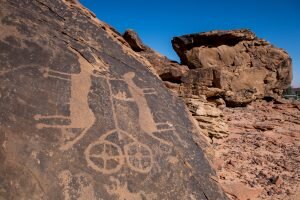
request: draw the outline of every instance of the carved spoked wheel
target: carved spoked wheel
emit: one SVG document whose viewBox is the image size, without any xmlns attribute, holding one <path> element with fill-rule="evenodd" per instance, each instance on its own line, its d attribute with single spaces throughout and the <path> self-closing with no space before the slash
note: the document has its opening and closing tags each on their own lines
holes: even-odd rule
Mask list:
<svg viewBox="0 0 300 200">
<path fill-rule="evenodd" d="M 85 151 L 85 154 L 88 166 L 97 171 L 105 174 L 109 174 L 114 173 L 119 171 L 124 163 L 124 156 L 123 156 L 121 148 L 117 145 L 111 142 L 103 140 L 104 141 L 97 141 L 90 144 Z"/>
<path fill-rule="evenodd" d="M 153 160 L 152 153 L 149 147 L 145 145 L 138 142 L 134 142 L 125 146 L 124 149 L 127 163 L 129 167 L 130 168 L 135 171 L 142 173 L 148 173 L 151 169 L 153 164 Z"/>
</svg>

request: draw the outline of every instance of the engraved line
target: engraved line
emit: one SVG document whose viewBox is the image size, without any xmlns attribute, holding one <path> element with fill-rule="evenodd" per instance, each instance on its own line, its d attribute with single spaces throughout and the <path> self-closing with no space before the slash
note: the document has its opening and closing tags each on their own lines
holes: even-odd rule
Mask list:
<svg viewBox="0 0 300 200">
<path fill-rule="evenodd" d="M 119 155 L 121 156 L 114 156 L 103 154 L 98 154 L 100 155 L 96 154 L 92 154 L 88 156 L 90 157 L 99 158 L 103 158 L 104 160 L 104 158 L 108 160 L 109 159 L 120 159 L 126 157 L 124 156 Z"/>
<path fill-rule="evenodd" d="M 91 127 L 87 127 L 79 134 L 81 135 L 79 135 L 73 140 L 68 142 L 64 145 L 62 145 L 59 149 L 63 151 L 65 151 L 69 149 L 74 145 L 81 139 L 83 138 L 86 133 L 89 129 Z"/>
<path fill-rule="evenodd" d="M 61 72 L 57 70 L 53 70 L 48 68 L 47 70 L 46 68 L 46 72 L 49 73 L 58 74 L 67 76 L 71 76 L 71 74 L 70 73 L 62 72 Z"/>
<path fill-rule="evenodd" d="M 119 135 L 118 129 L 119 130 L 120 130 L 117 119 L 115 111 L 114 103 L 112 95 L 113 94 L 111 85 L 109 81 L 109 79 L 106 79 L 107 84 L 108 84 L 110 95 L 109 95 L 110 97 L 110 101 L 112 106 L 112 110 L 114 122 L 115 125 L 117 130 L 117 134 Z"/>
<path fill-rule="evenodd" d="M 45 73 L 44 76 L 45 78 L 49 78 L 47 77 L 52 78 L 63 80 L 66 81 L 71 81 L 71 78 L 64 78 L 56 75 L 52 75 L 48 73 Z"/>
<path fill-rule="evenodd" d="M 34 116 L 35 121 L 36 120 L 45 119 L 55 119 L 53 118 L 62 119 L 69 119 L 69 117 L 68 116 L 58 115 L 44 116 L 40 114 L 38 114 Z"/>
</svg>

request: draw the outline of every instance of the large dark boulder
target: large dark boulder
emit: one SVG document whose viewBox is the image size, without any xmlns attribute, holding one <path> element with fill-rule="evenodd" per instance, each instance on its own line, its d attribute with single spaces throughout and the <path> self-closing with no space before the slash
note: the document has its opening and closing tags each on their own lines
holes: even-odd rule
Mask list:
<svg viewBox="0 0 300 200">
<path fill-rule="evenodd" d="M 245 28 L 240 30 L 224 31 L 215 31 L 185 35 L 173 38 L 172 43 L 174 49 L 180 57 L 182 64 L 186 65 L 191 69 L 185 77 L 183 81 L 188 85 L 191 81 L 195 80 L 194 76 L 199 76 L 196 82 L 193 82 L 195 90 L 194 93 L 201 93 L 210 96 L 212 88 L 217 88 L 221 90 L 216 96 L 223 96 L 228 105 L 237 106 L 245 105 L 258 98 L 270 97 L 275 98 L 279 97 L 286 88 L 290 85 L 292 78 L 292 70 L 291 59 L 288 54 L 284 50 L 275 47 L 268 42 L 259 38 L 253 33 Z M 193 80 L 189 80 L 189 77 L 193 77 Z M 208 76 L 208 71 L 211 74 Z"/>
<path fill-rule="evenodd" d="M 204 154 L 205 145 L 199 136 L 195 138 L 194 125 L 190 119 L 183 102 L 168 91 L 162 82 L 149 69 L 143 59 L 130 49 L 119 33 L 104 23 L 96 19 L 95 15 L 74 1 L 44 0 L 0 0 L 0 160 L 0 199 L 39 199 L 57 200 L 62 199 L 103 199 L 107 200 L 120 199 L 124 200 L 143 199 L 226 199 L 213 177 L 215 174 Z"/>
</svg>

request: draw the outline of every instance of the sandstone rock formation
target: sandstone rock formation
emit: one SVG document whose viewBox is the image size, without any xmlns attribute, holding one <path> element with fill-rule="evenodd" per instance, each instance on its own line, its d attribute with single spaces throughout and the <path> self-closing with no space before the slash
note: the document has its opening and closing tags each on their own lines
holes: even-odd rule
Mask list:
<svg viewBox="0 0 300 200">
<path fill-rule="evenodd" d="M 196 34 L 193 34 L 176 37 L 171 41 L 174 49 L 180 57 L 182 64 L 187 65 L 190 69 L 188 73 L 183 76 L 181 80 L 183 85 L 187 85 L 185 88 L 189 87 L 195 94 L 199 93 L 208 96 L 216 96 L 224 98 L 228 106 L 243 106 L 258 98 L 271 97 L 276 98 L 282 94 L 282 91 L 290 85 L 292 78 L 291 59 L 285 51 L 275 47 L 266 41 L 258 38 L 251 31 L 244 29 L 239 30 L 227 31 L 214 31 Z"/>
<path fill-rule="evenodd" d="M 143 43 L 137 34 L 132 30 L 127 30 L 123 35 L 123 37 L 132 49 L 138 53 L 138 54 L 147 59 L 153 68 L 169 89 L 179 96 L 183 97 L 188 109 L 197 122 L 199 126 L 200 131 L 200 135 L 206 136 L 210 138 L 220 138 L 228 136 L 228 128 L 223 117 L 222 112 L 217 106 L 223 107 L 226 103 L 220 98 L 211 99 L 209 103 L 207 100 L 207 97 L 199 93 L 193 93 L 193 88 L 192 86 L 196 80 L 188 79 L 192 80 L 191 84 L 185 84 L 189 82 L 187 81 L 184 83 L 188 76 L 193 76 L 197 79 L 201 79 L 197 73 L 190 73 L 191 71 L 188 67 L 175 62 L 170 60 L 169 59 L 143 44 Z"/>
<path fill-rule="evenodd" d="M 188 108 L 192 115 L 196 120 L 197 121 L 202 135 L 207 136 L 212 139 L 215 138 L 221 138 L 225 137 L 229 134 L 228 129 L 228 127 L 223 114 L 222 110 L 217 107 L 216 103 L 212 102 L 208 102 L 205 98 L 196 96 L 193 96 L 189 97 L 185 97 L 185 101 Z"/>
<path fill-rule="evenodd" d="M 247 99 L 244 93 L 240 94 L 214 86 L 215 79 L 225 70 L 215 67 L 197 68 L 193 67 L 186 70 L 178 70 L 174 74 L 175 69 L 167 66 L 173 62 L 167 59 L 159 59 L 161 56 L 153 50 L 145 46 L 133 31 L 124 33 L 124 38 L 133 49 L 135 44 L 142 46 L 137 52 L 148 60 L 156 70 L 167 87 L 178 95 L 183 98 L 190 112 L 198 123 L 198 136 L 205 135 L 211 138 L 210 158 L 213 162 L 218 175 L 215 180 L 219 182 L 230 199 L 237 200 L 274 199 L 278 200 L 285 199 L 294 200 L 300 198 L 300 187 L 299 182 L 300 172 L 298 168 L 300 155 L 300 126 L 299 120 L 300 112 L 300 103 L 282 99 L 276 99 L 273 92 Z M 288 83 L 291 75 L 287 65 L 285 70 L 281 69 L 275 69 L 279 73 L 284 72 L 275 77 L 282 77 L 276 82 L 284 85 L 284 79 Z M 216 39 L 208 41 L 209 43 L 222 44 L 228 39 L 228 44 L 236 39 L 215 36 L 221 40 Z M 231 105 L 245 105 L 249 103 L 246 107 L 229 108 L 224 101 L 222 97 Z M 259 99 L 251 102 L 254 98 L 268 96 L 272 98 L 266 98 L 269 102 Z M 233 33 L 237 37 L 243 38 L 244 33 L 239 34 Z M 229 97 L 235 97 L 235 102 L 227 101 Z M 168 79 L 161 74 L 168 72 Z M 250 82 L 249 87 L 256 86 Z M 249 41 L 255 38 L 249 36 Z M 249 70 L 256 70 L 252 66 Z M 132 35 L 131 37 L 125 36 L 127 34 Z"/>
<path fill-rule="evenodd" d="M 215 174 L 199 145 L 204 145 L 195 132 L 195 128 L 182 101 L 170 93 L 160 80 L 151 71 L 151 66 L 148 61 L 130 49 L 128 43 L 112 28 L 94 17 L 96 16 L 75 1 L 63 0 L 0 0 L 0 164 L 0 199 L 47 199 L 51 200 L 70 199 L 125 199 L 129 200 L 150 199 L 227 199 L 213 179 Z M 136 48 L 144 48 L 136 44 Z M 177 70 L 170 64 L 171 69 Z"/>
<path fill-rule="evenodd" d="M 137 34 L 137 33 L 132 30 L 127 30 L 123 35 L 123 37 L 133 50 L 146 59 L 151 65 L 155 71 L 159 76 L 162 80 L 167 81 L 171 83 L 180 83 L 182 75 L 186 73 L 189 70 L 187 66 L 178 64 L 177 62 L 169 60 L 166 56 L 164 56 L 150 48 L 144 44 L 143 43 Z"/>
</svg>

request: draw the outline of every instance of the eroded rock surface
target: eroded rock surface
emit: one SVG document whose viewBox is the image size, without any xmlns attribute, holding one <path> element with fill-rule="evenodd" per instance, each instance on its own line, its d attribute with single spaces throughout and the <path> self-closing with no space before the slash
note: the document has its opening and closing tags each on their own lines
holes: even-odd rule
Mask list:
<svg viewBox="0 0 300 200">
<path fill-rule="evenodd" d="M 122 35 L 131 48 L 144 58 L 148 60 L 157 74 L 164 82 L 166 86 L 178 96 L 183 97 L 187 107 L 199 126 L 199 134 L 209 138 L 222 138 L 228 136 L 228 128 L 221 109 L 225 107 L 225 101 L 221 98 L 207 99 L 207 93 L 199 90 L 195 91 L 194 85 L 201 82 L 203 79 L 203 74 L 191 73 L 191 70 L 186 66 L 170 60 L 144 44 L 134 30 L 128 30 Z"/>
<path fill-rule="evenodd" d="M 207 101 L 203 96 L 197 97 L 199 96 L 192 96 L 190 97 L 186 97 L 185 100 L 187 106 L 192 115 L 196 120 L 201 130 L 201 134 L 210 138 L 220 138 L 227 137 L 229 133 L 227 124 L 223 114 L 223 111 L 217 107 L 216 103 Z"/>
<path fill-rule="evenodd" d="M 189 110 L 199 127 L 198 132 L 199 137 L 206 136 L 210 138 L 211 145 L 206 154 L 212 159 L 218 175 L 215 180 L 220 183 L 223 189 L 230 199 L 236 200 L 275 199 L 285 199 L 292 200 L 299 199 L 300 195 L 299 175 L 300 129 L 300 104 L 279 98 L 274 100 L 274 92 L 269 96 L 265 94 L 270 102 L 259 100 L 251 102 L 254 98 L 247 98 L 245 93 L 236 93 L 221 88 L 222 84 L 218 78 L 225 70 L 221 70 L 217 67 L 199 67 L 194 66 L 173 76 L 173 73 L 168 74 L 172 77 L 167 80 L 161 77 L 167 87 L 176 94 L 183 98 Z M 213 38 L 203 34 L 205 39 L 212 38 L 208 40 L 200 40 L 205 44 L 214 44 L 213 48 L 221 47 L 225 40 L 227 44 L 233 46 L 241 41 L 253 43 L 256 37 L 248 31 L 234 31 L 230 32 L 217 34 Z M 156 71 L 170 70 L 165 63 L 172 62 L 166 59 L 162 62 L 153 62 L 156 53 L 147 47 L 137 53 L 148 59 L 150 63 L 155 64 Z M 223 98 L 230 104 L 229 97 L 235 97 L 235 106 L 248 105 L 247 107 L 226 107 L 226 103 Z M 290 72 L 283 70 L 280 80 L 290 81 Z M 262 67 L 250 67 L 256 72 Z M 249 87 L 256 86 L 254 82 L 249 82 Z M 139 38 L 138 45 L 145 47 Z M 282 73 L 279 65 L 276 73 Z M 230 47 L 223 53 L 230 53 Z M 266 42 L 266 48 L 272 48 Z M 179 55 L 184 53 L 180 49 Z M 287 64 L 285 70 L 290 69 Z M 136 40 L 137 36 L 130 38 Z M 262 75 L 258 73 L 257 79 Z"/>
<path fill-rule="evenodd" d="M 135 51 L 144 58 L 150 63 L 157 74 L 163 81 L 167 81 L 171 83 L 181 83 L 181 77 L 189 70 L 187 66 L 183 65 L 181 65 L 178 63 L 174 61 L 169 60 L 167 57 L 160 54 L 144 44 L 143 43 L 139 37 L 137 33 L 132 30 L 127 30 L 123 35 L 123 37 L 133 50 Z"/>
<path fill-rule="evenodd" d="M 169 92 L 161 81 L 150 71 L 151 67 L 147 61 L 130 49 L 128 43 L 112 28 L 96 19 L 95 15 L 74 1 L 44 0 L 0 0 L 0 163 L 0 199 L 105 199 L 136 199 L 227 199 L 212 178 L 215 174 L 199 146 L 199 136 L 194 140 L 194 127 L 183 102 Z"/>
<path fill-rule="evenodd" d="M 283 200 L 281 199 L 294 200 L 299 199 L 300 195 L 300 172 L 299 168 L 300 162 L 300 109 L 298 104 L 288 102 L 280 104 L 272 102 L 257 101 L 243 108 L 224 108 L 224 114 L 227 119 L 230 134 L 227 138 L 214 140 L 215 158 L 215 165 L 220 182 L 226 193 L 230 195 L 231 199 L 237 199 L 241 200 L 252 199 L 270 199 Z"/>
<path fill-rule="evenodd" d="M 185 35 L 173 38 L 172 43 L 174 49 L 180 57 L 182 64 L 187 65 L 190 69 L 188 73 L 181 79 L 186 88 L 191 87 L 194 93 L 199 93 L 208 96 L 219 96 L 224 98 L 228 106 L 243 106 L 258 98 L 271 97 L 276 98 L 282 94 L 283 90 L 290 85 L 292 78 L 291 59 L 285 51 L 275 47 L 266 41 L 262 39 L 257 38 L 255 34 L 250 31 L 246 29 L 227 31 L 214 31 L 196 34 Z"/>
</svg>

